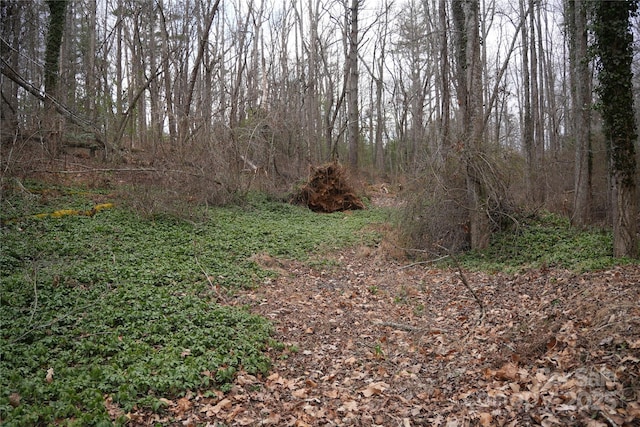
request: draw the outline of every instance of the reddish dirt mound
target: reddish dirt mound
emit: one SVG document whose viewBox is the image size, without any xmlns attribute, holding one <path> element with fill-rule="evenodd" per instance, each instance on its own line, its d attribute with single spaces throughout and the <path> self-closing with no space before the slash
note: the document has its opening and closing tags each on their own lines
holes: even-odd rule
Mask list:
<svg viewBox="0 0 640 427">
<path fill-rule="evenodd" d="M 307 205 L 312 211 L 329 213 L 339 211 L 364 209 L 365 207 L 363 203 L 355 194 L 346 177 L 345 171 L 338 163 L 332 163 L 313 169 L 309 180 L 293 198 L 292 202 Z"/>
</svg>

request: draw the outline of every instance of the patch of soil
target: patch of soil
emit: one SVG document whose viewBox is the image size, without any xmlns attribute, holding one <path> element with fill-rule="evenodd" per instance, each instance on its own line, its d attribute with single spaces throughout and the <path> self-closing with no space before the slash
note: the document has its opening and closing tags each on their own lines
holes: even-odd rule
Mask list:
<svg viewBox="0 0 640 427">
<path fill-rule="evenodd" d="M 348 182 L 346 172 L 343 167 L 336 163 L 330 163 L 313 169 L 308 181 L 293 198 L 292 202 L 308 206 L 311 211 L 329 213 L 338 211 L 355 210 L 364 209 L 365 207 L 362 201 L 356 196 L 352 187 Z"/>
<path fill-rule="evenodd" d="M 555 425 L 634 426 L 640 422 L 640 266 L 628 266 L 582 275 L 560 270 L 535 270 L 519 275 L 462 273 L 482 303 L 482 307 L 465 286 L 460 272 L 430 268 L 428 264 L 405 265 L 390 259 L 378 248 L 354 248 L 325 256 L 323 270 L 302 263 L 287 261 L 285 274 L 264 282 L 259 288 L 236 295 L 230 304 L 248 307 L 273 321 L 279 340 L 287 344 L 285 352 L 273 351 L 275 365 L 267 378 L 240 373 L 230 393 L 207 397 L 195 392 L 177 401 L 169 401 L 169 416 L 154 419 L 176 425 L 371 426 Z M 132 414 L 133 425 L 155 421 L 140 414 Z"/>
</svg>

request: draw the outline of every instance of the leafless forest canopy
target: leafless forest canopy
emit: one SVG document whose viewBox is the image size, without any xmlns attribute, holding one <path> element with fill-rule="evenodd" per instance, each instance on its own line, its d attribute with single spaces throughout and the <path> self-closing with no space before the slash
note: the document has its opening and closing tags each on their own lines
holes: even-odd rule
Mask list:
<svg viewBox="0 0 640 427">
<path fill-rule="evenodd" d="M 3 173 L 18 170 L 15 160 L 27 141 L 43 150 L 30 160 L 51 161 L 71 152 L 163 171 L 165 186 L 190 176 L 208 194 L 230 192 L 249 184 L 271 189 L 285 188 L 307 174 L 309 166 L 337 159 L 362 176 L 426 189 L 426 199 L 453 200 L 452 206 L 440 206 L 440 216 L 461 215 L 460 222 L 470 221 L 471 246 L 483 247 L 485 234 L 518 205 L 542 207 L 575 216 L 579 224 L 610 219 L 612 208 L 606 150 L 594 88 L 597 84 L 596 60 L 590 53 L 594 35 L 588 28 L 593 18 L 584 1 L 554 0 L 190 0 L 108 0 L 38 1 L 2 0 L 1 5 Z M 63 20 L 60 43 L 55 45 L 56 19 Z M 54 12 L 56 2 L 67 5 L 59 19 Z M 637 34 L 639 19 L 630 17 L 630 31 Z M 633 77 L 633 95 L 637 97 L 638 79 Z M 634 54 L 632 70 L 639 68 Z M 455 210 L 458 203 L 469 209 Z"/>
</svg>

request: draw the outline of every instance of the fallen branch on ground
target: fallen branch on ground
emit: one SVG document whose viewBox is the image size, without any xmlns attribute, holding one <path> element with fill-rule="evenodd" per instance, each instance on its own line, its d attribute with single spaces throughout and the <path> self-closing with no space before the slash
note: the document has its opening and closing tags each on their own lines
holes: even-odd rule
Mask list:
<svg viewBox="0 0 640 427">
<path fill-rule="evenodd" d="M 442 246 L 438 246 L 448 252 L 456 267 L 459 276 L 461 280 L 465 286 L 470 292 L 478 304 L 480 308 L 481 312 L 480 318 L 477 320 L 479 325 L 483 320 L 485 315 L 485 310 L 484 305 L 481 299 L 477 295 L 474 290 L 470 285 L 465 275 L 457 258 L 448 248 Z"/>
</svg>

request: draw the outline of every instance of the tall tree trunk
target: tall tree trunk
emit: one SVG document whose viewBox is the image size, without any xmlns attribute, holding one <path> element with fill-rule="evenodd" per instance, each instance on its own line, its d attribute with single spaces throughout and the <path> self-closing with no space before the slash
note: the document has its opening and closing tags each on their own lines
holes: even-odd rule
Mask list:
<svg viewBox="0 0 640 427">
<path fill-rule="evenodd" d="M 483 139 L 484 125 L 482 71 L 482 66 L 480 58 L 479 11 L 479 0 L 452 0 L 452 10 L 456 32 L 457 60 L 457 77 L 461 112 L 463 117 L 462 139 L 464 144 L 466 167 L 466 184 L 471 246 L 472 249 L 485 249 L 489 244 L 491 232 L 488 208 L 488 194 L 483 169 Z"/>
<path fill-rule="evenodd" d="M 448 43 L 448 23 L 446 5 L 446 0 L 440 0 L 439 7 L 440 43 L 440 71 L 441 89 L 442 93 L 441 97 L 442 101 L 440 125 L 439 154 L 441 160 L 445 159 L 448 153 L 450 142 L 449 143 L 450 123 L 451 89 L 450 88 L 450 71 L 448 53 L 449 48 Z"/>
<path fill-rule="evenodd" d="M 124 9 L 123 0 L 117 0 L 118 22 L 116 25 L 116 90 L 115 98 L 116 106 L 116 123 L 123 121 L 124 109 L 124 101 L 123 97 L 124 93 L 123 86 L 124 73 L 122 63 L 123 65 L 123 11 Z"/>
<path fill-rule="evenodd" d="M 522 45 L 522 76 L 523 98 L 523 120 L 522 137 L 524 148 L 527 168 L 526 173 L 526 180 L 528 193 L 532 194 L 535 183 L 535 153 L 533 123 L 531 101 L 531 83 L 530 78 L 528 26 L 524 24 L 521 31 Z M 520 14 L 525 20 L 525 0 L 520 0 Z"/>
<path fill-rule="evenodd" d="M 59 69 L 60 49 L 62 44 L 65 22 L 66 11 L 68 0 L 47 0 L 47 6 L 49 7 L 50 13 L 46 41 L 44 77 L 45 90 L 46 96 L 44 104 L 44 109 L 48 147 L 51 155 L 55 157 L 58 153 L 60 140 L 60 125 L 51 98 L 58 98 Z"/>
<path fill-rule="evenodd" d="M 590 135 L 591 103 L 591 76 L 587 56 L 587 33 L 586 6 L 584 0 L 569 0 L 567 6 L 567 17 L 570 41 L 570 70 L 573 104 L 572 108 L 573 128 L 575 139 L 574 205 L 571 220 L 574 226 L 581 228 L 589 224 L 591 215 L 592 187 L 592 159 Z"/>
<path fill-rule="evenodd" d="M 351 0 L 350 13 L 349 54 L 348 52 L 349 73 L 348 77 L 349 81 L 349 89 L 347 93 L 348 99 L 348 158 L 350 167 L 355 171 L 358 166 L 359 136 L 359 113 L 358 109 L 359 85 L 358 56 L 358 18 L 359 0 Z"/>
<path fill-rule="evenodd" d="M 599 57 L 599 68 L 598 77 L 600 84 L 598 91 L 600 97 L 604 131 L 608 149 L 609 167 L 612 188 L 613 232 L 614 237 L 613 252 L 616 257 L 638 257 L 637 222 L 636 164 L 635 144 L 637 140 L 637 130 L 634 113 L 632 74 L 631 67 L 633 55 L 633 36 L 630 30 L 630 14 L 637 12 L 638 0 L 626 1 L 613 1 L 599 0 L 595 3 L 596 13 L 594 28 L 597 41 L 597 53 Z"/>
<path fill-rule="evenodd" d="M 85 90 L 87 94 L 93 94 L 89 96 L 85 96 L 85 108 L 86 114 L 93 122 L 97 117 L 96 100 L 98 97 L 98 87 L 96 77 L 96 64 L 97 48 L 96 44 L 97 8 L 97 4 L 96 0 L 90 0 L 88 3 L 88 13 L 86 17 L 88 44 L 88 48 L 86 56 L 85 70 L 86 76 Z"/>
<path fill-rule="evenodd" d="M 0 55 L 2 62 L 2 69 L 9 67 L 15 70 L 19 70 L 19 54 L 22 50 L 22 39 L 21 35 L 23 3 L 19 0 L 15 1 L 8 1 L 4 3 L 4 7 L 0 8 Z M 0 125 L 2 132 L 0 143 L 1 145 L 3 139 L 11 135 L 16 135 L 19 130 L 18 108 L 19 104 L 18 95 L 18 91 L 19 85 L 4 75 L 0 73 Z"/>
<path fill-rule="evenodd" d="M 386 63 L 386 49 L 389 26 L 389 12 L 390 8 L 389 4 L 385 1 L 383 12 L 381 16 L 382 20 L 378 23 L 378 39 L 375 47 L 373 63 L 374 69 L 370 71 L 371 79 L 371 86 L 372 108 L 376 109 L 372 115 L 371 132 L 372 136 L 371 139 L 373 146 L 373 167 L 380 173 L 384 173 L 385 169 L 385 153 L 383 139 L 386 115 L 383 107 L 384 95 L 384 79 Z M 375 116 L 375 121 L 372 117 Z"/>
<path fill-rule="evenodd" d="M 322 142 L 321 122 L 318 91 L 319 76 L 318 69 L 319 65 L 318 48 L 318 25 L 320 2 L 319 0 L 308 0 L 310 32 L 309 49 L 309 77 L 306 103 L 307 141 L 307 147 L 306 160 L 308 164 L 312 164 L 312 150 L 317 153 L 317 157 L 321 157 L 322 149 L 321 140 Z"/>
<path fill-rule="evenodd" d="M 544 201 L 544 193 L 545 189 L 544 174 L 542 173 L 544 156 L 544 132 L 542 124 L 541 110 L 542 106 L 542 77 L 539 71 L 538 50 L 538 42 L 541 36 L 536 25 L 539 20 L 539 13 L 540 7 L 539 3 L 534 0 L 529 0 L 530 35 L 529 50 L 530 48 L 531 105 L 531 109 L 533 129 L 533 151 L 532 156 L 533 162 L 530 166 L 530 172 L 532 175 L 532 191 L 533 201 L 540 206 Z"/>
<path fill-rule="evenodd" d="M 191 71 L 185 96 L 186 96 L 183 106 L 183 111 L 179 123 L 178 134 L 182 145 L 188 140 L 189 119 L 191 112 L 192 103 L 196 81 L 198 77 L 204 54 L 204 52 L 208 45 L 208 39 L 211 27 L 219 6 L 220 0 L 216 0 L 209 11 L 209 15 L 206 17 L 205 26 L 202 33 L 200 36 L 200 41 L 194 62 L 194 65 Z"/>
</svg>

